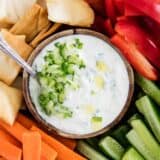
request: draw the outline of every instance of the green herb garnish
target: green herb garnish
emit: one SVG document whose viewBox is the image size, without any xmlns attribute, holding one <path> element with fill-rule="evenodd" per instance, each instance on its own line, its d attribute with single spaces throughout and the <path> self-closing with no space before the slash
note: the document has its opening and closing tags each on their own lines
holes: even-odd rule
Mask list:
<svg viewBox="0 0 160 160">
<path fill-rule="evenodd" d="M 76 37 L 75 42 L 74 44 L 73 44 L 76 48 L 81 49 L 83 48 L 83 44 L 78 37 L 77 39 Z"/>
<path fill-rule="evenodd" d="M 59 42 L 55 43 L 55 48 L 54 46 L 53 50 L 48 50 L 47 53 L 44 58 L 44 66 L 43 64 L 42 69 L 38 74 L 38 78 L 41 85 L 41 91 L 38 98 L 40 106 L 41 106 L 43 112 L 45 112 L 48 116 L 53 115 L 64 118 L 68 118 L 72 117 L 72 112 L 69 107 L 65 106 L 63 104 L 66 98 L 66 88 L 70 87 L 71 88 L 75 90 L 75 89 L 79 89 L 79 85 L 77 81 L 75 79 L 75 68 L 80 69 L 81 69 L 85 68 L 85 64 L 84 62 L 77 53 L 71 54 L 70 55 L 72 49 L 75 52 L 80 50 L 78 49 L 82 49 L 83 45 L 83 44 L 79 39 L 75 39 L 73 43 L 70 45 L 74 46 L 70 49 L 67 43 L 61 43 Z"/>
</svg>

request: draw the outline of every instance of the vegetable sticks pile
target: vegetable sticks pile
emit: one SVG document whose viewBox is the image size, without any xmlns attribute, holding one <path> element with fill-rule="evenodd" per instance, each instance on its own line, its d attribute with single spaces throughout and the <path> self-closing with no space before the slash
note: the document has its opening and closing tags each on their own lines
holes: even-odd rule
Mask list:
<svg viewBox="0 0 160 160">
<path fill-rule="evenodd" d="M 150 80 L 159 80 L 160 58 L 160 47 L 159 49 L 160 40 L 159 36 L 160 32 L 160 21 L 159 2 L 155 0 L 136 0 L 132 1 L 128 0 L 105 0 L 106 17 L 104 19 L 103 25 L 105 29 L 106 34 L 111 38 L 111 42 L 117 47 L 138 73 Z"/>
<path fill-rule="evenodd" d="M 73 159 L 80 160 L 84 160 L 86 159 L 73 151 L 76 145 L 76 141 L 63 138 L 62 139 L 63 144 L 55 138 L 55 134 L 54 137 L 53 137 L 49 135 L 40 129 L 34 121 L 21 114 L 19 114 L 17 119 L 13 126 L 8 125 L 2 121 L 0 121 L 0 143 L 4 145 L 0 145 L 0 156 L 8 160 L 12 159 L 13 160 L 21 160 L 23 154 L 23 159 L 26 160 L 33 160 L 31 159 L 38 160 L 42 159 L 49 160 L 69 160 Z M 58 140 L 62 138 L 58 136 Z"/>
</svg>

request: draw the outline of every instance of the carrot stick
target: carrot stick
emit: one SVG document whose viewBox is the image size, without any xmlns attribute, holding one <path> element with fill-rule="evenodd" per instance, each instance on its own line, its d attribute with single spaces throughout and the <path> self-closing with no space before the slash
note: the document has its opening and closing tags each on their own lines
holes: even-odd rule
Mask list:
<svg viewBox="0 0 160 160">
<path fill-rule="evenodd" d="M 14 137 L 22 143 L 22 137 L 24 133 L 28 131 L 28 130 L 19 123 L 17 122 L 15 122 L 13 126 L 10 126 L 5 123 L 4 122 L 0 120 L 0 126 L 2 127 Z M 41 156 L 45 158 L 45 160 L 51 160 L 47 158 L 49 156 L 47 156 L 50 152 L 48 154 L 49 146 L 48 146 L 46 150 L 46 146 L 44 149 L 43 147 L 47 145 L 43 145 L 44 142 L 42 142 L 42 150 Z M 56 153 L 54 149 L 53 148 L 50 148 L 50 150 L 52 149 L 52 151 L 54 154 L 55 156 L 56 154 Z"/>
<path fill-rule="evenodd" d="M 21 149 L 20 149 L 14 145 L 10 143 L 6 140 L 0 137 L 0 155 L 9 160 L 21 160 L 22 153 Z"/>
<path fill-rule="evenodd" d="M 16 120 L 26 128 L 29 129 L 34 125 L 37 125 L 35 121 L 34 123 L 34 120 L 31 119 L 22 114 L 19 113 Z"/>
<path fill-rule="evenodd" d="M 28 130 L 19 123 L 17 122 L 14 123 L 13 126 L 10 126 L 5 123 L 4 122 L 0 120 L 0 126 L 3 128 L 10 134 L 20 142 L 22 142 L 22 139 L 23 133 L 27 132 Z"/>
<path fill-rule="evenodd" d="M 41 160 L 58 160 L 56 159 L 57 157 L 57 152 L 53 149 L 54 148 L 50 146 L 46 143 L 42 142 L 42 151 Z"/>
<path fill-rule="evenodd" d="M 35 126 L 32 126 L 31 130 L 33 131 L 37 131 L 41 134 L 42 140 L 43 140 L 56 150 L 58 154 L 57 160 L 87 160 L 81 156 L 70 149 L 68 148 L 64 145 L 52 137 L 48 135 L 40 129 Z"/>
<path fill-rule="evenodd" d="M 15 139 L 14 137 L 9 134 L 4 130 L 0 128 L 0 137 L 5 140 L 6 140 L 12 144 L 18 147 L 22 147 L 21 146 L 20 142 Z"/>
<path fill-rule="evenodd" d="M 25 128 L 29 129 L 33 126 L 37 126 L 36 122 L 33 122 L 35 121 L 27 117 L 22 114 L 18 114 L 17 121 L 22 124 Z M 53 137 L 57 139 L 57 140 L 61 142 L 68 147 L 73 150 L 74 148 L 75 150 L 76 145 L 76 141 L 74 140 L 69 139 L 65 138 L 62 137 L 57 135 L 53 135 Z"/>
<path fill-rule="evenodd" d="M 60 136 L 56 135 L 52 136 L 55 138 L 69 148 L 73 150 L 75 149 L 77 144 L 76 140 L 64 138 Z"/>
<path fill-rule="evenodd" d="M 3 157 L 0 157 L 0 160 L 7 160 Z"/>
<path fill-rule="evenodd" d="M 41 154 L 41 137 L 39 133 L 37 132 L 28 132 L 24 133 L 22 138 L 23 148 L 23 160 L 40 160 Z"/>
</svg>

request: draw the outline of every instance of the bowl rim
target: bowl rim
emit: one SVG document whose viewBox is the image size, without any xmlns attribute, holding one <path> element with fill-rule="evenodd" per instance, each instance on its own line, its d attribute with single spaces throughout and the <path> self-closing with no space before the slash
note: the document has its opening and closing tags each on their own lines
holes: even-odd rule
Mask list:
<svg viewBox="0 0 160 160">
<path fill-rule="evenodd" d="M 25 71 L 23 71 L 23 93 L 27 106 L 27 107 L 30 112 L 40 125 L 42 128 L 51 133 L 55 133 L 59 135 L 67 138 L 76 139 L 80 139 L 89 138 L 100 135 L 109 130 L 119 123 L 124 116 L 128 109 L 130 105 L 132 98 L 134 90 L 134 75 L 133 70 L 131 66 L 121 53 L 109 40 L 109 38 L 102 34 L 98 32 L 88 29 L 80 29 L 76 28 L 78 29 L 71 29 L 62 31 L 55 34 L 51 36 L 38 45 L 34 50 L 30 56 L 27 62 L 31 65 L 37 56 L 41 51 L 46 46 L 53 41 L 61 37 L 63 37 L 76 34 L 80 34 L 93 36 L 98 38 L 104 41 L 112 47 L 120 56 L 125 64 L 128 75 L 129 81 L 129 90 L 127 99 L 124 106 L 121 111 L 116 118 L 103 128 L 97 131 L 91 133 L 83 134 L 79 134 L 69 133 L 58 128 L 44 120 L 42 116 L 40 116 L 34 104 L 33 104 L 29 89 L 29 74 Z"/>
</svg>

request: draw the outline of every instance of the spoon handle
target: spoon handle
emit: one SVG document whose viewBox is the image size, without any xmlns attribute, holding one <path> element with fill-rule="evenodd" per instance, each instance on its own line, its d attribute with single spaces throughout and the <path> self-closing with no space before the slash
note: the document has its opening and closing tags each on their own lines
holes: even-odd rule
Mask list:
<svg viewBox="0 0 160 160">
<path fill-rule="evenodd" d="M 32 76 L 34 77 L 36 74 L 36 73 L 28 63 L 24 61 L 25 60 L 18 55 L 20 54 L 17 54 L 17 52 L 9 46 L 9 45 L 4 39 L 1 34 L 0 36 L 0 50 L 4 53 L 10 57 L 15 61 L 27 72 Z"/>
</svg>

